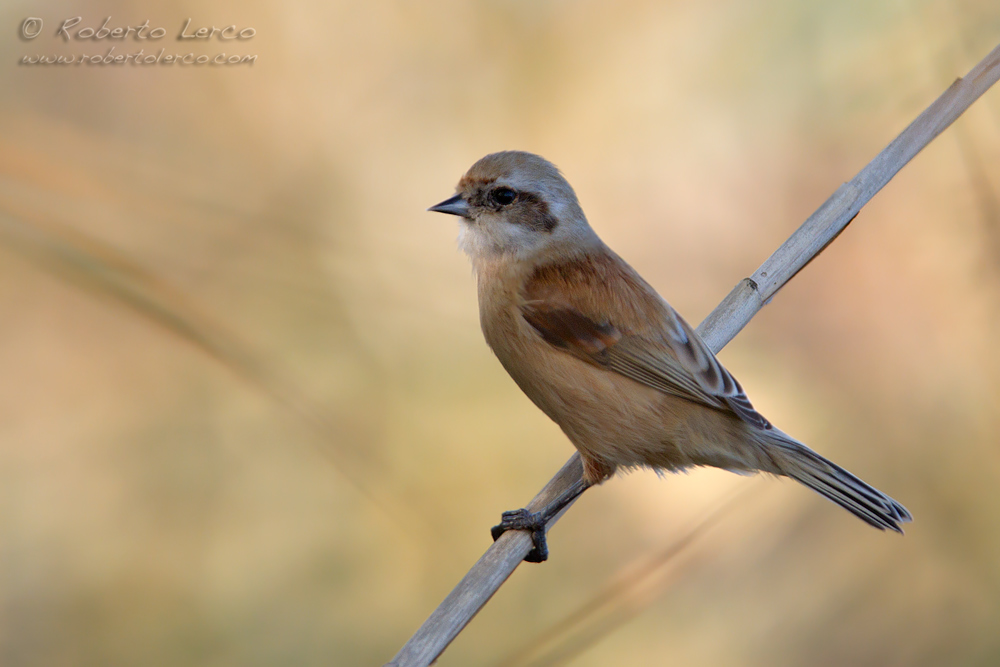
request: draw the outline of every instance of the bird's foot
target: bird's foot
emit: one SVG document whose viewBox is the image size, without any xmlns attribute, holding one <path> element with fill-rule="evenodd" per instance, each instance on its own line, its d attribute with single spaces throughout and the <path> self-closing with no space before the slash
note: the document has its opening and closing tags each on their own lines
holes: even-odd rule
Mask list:
<svg viewBox="0 0 1000 667">
<path fill-rule="evenodd" d="M 490 529 L 495 542 L 507 530 L 527 530 L 531 531 L 533 547 L 524 559 L 527 562 L 538 563 L 546 561 L 548 557 L 548 553 L 545 530 L 547 522 L 541 512 L 533 513 L 524 508 L 503 513 L 501 523 Z"/>
</svg>

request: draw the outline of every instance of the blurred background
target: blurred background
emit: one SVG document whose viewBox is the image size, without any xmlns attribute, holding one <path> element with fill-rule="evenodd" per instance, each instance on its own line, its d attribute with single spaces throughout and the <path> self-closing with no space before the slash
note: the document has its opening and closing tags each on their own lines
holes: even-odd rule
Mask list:
<svg viewBox="0 0 1000 667">
<path fill-rule="evenodd" d="M 424 210 L 448 196 L 466 168 L 487 152 L 515 148 L 541 153 L 564 169 L 597 232 L 696 324 L 844 181 L 848 180 L 952 82 L 1000 42 L 1000 5 L 990 0 L 622 2 L 511 1 L 367 2 L 19 2 L 0 8 L 0 414 L 0 665 L 380 665 L 393 655 L 487 547 L 500 511 L 522 506 L 573 452 L 566 438 L 519 391 L 481 340 L 473 275 L 456 245 L 457 221 Z M 787 286 L 720 355 L 762 412 L 781 427 L 904 503 L 916 517 L 905 538 L 880 533 L 792 482 L 705 470 L 682 475 L 629 474 L 586 494 L 552 532 L 549 564 L 521 567 L 439 661 L 439 665 L 996 665 L 1000 660 L 1000 91 L 994 89 L 900 173 L 826 252 Z M 22 66 L 23 56 L 104 54 L 256 54 L 252 66 Z M 158 42 L 62 41 L 54 31 L 76 15 L 82 28 L 150 25 L 168 33 Z M 176 40 L 187 18 L 197 27 L 253 27 L 250 40 Z M 45 22 L 37 39 L 18 38 L 28 16 Z"/>
</svg>

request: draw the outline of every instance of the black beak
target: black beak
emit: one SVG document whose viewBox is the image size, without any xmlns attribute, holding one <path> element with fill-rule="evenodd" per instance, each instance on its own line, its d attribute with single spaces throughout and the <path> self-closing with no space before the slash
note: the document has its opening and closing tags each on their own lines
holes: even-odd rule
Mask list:
<svg viewBox="0 0 1000 667">
<path fill-rule="evenodd" d="M 426 210 L 431 211 L 455 215 L 468 218 L 469 216 L 469 208 L 468 204 L 461 195 L 456 195 L 435 205 Z"/>
</svg>

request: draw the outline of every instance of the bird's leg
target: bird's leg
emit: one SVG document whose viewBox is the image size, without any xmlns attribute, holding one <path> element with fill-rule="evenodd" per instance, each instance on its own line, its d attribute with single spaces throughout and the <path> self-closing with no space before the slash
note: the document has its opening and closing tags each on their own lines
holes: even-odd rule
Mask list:
<svg viewBox="0 0 1000 667">
<path fill-rule="evenodd" d="M 546 537 L 546 527 L 549 521 L 584 492 L 592 484 L 584 479 L 580 479 L 575 482 L 539 511 L 533 513 L 524 508 L 518 510 L 503 512 L 501 523 L 490 529 L 495 542 L 505 532 L 509 530 L 527 530 L 531 531 L 533 547 L 524 560 L 528 562 L 538 563 L 547 560 L 548 556 Z"/>
</svg>

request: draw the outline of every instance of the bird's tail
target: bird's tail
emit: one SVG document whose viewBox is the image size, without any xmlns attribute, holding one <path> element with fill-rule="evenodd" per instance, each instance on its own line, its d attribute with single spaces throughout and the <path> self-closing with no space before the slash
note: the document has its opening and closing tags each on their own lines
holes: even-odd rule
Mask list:
<svg viewBox="0 0 1000 667">
<path fill-rule="evenodd" d="M 767 433 L 772 436 L 766 446 L 770 456 L 782 473 L 802 483 L 855 515 L 867 523 L 881 530 L 888 529 L 901 533 L 900 523 L 910 522 L 913 518 L 906 508 L 890 497 L 869 485 L 851 473 L 816 453 L 801 443 L 775 429 Z"/>
</svg>

